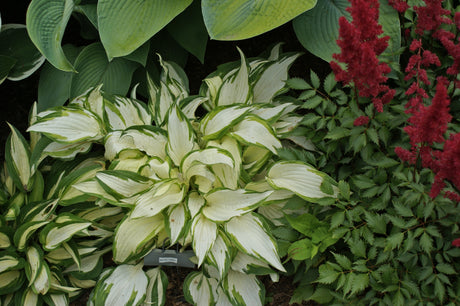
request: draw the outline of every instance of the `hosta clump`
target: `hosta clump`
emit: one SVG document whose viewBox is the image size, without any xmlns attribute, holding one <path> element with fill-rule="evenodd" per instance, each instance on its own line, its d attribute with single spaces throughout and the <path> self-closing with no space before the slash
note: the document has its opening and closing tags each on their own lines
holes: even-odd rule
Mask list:
<svg viewBox="0 0 460 306">
<path fill-rule="evenodd" d="M 121 209 L 114 207 L 102 209 L 95 205 L 94 201 L 90 202 L 88 197 L 72 187 L 73 184 L 94 176 L 96 172 L 104 169 L 101 158 L 91 158 L 69 162 L 45 160 L 46 154 L 42 154 L 43 146 L 51 142 L 35 133 L 30 133 L 30 143 L 11 125 L 11 132 L 6 145 L 6 160 L 0 174 L 0 299 L 2 305 L 36 305 L 44 303 L 51 305 L 66 305 L 86 289 L 94 286 L 102 268 L 103 255 L 111 250 L 109 243 L 117 220 L 121 219 Z"/>
<path fill-rule="evenodd" d="M 103 145 L 108 170 L 98 171 L 94 177 L 73 185 L 77 191 L 100 198 L 100 205 L 120 207 L 127 212 L 116 228 L 113 243 L 113 259 L 119 266 L 103 273 L 91 297 L 91 302 L 97 304 L 103 301 L 117 301 L 122 304 L 129 301 L 163 303 L 164 275 L 158 269 L 144 272 L 139 265 L 140 260 L 153 248 L 177 244 L 183 249 L 190 247 L 194 250 L 199 271 L 192 272 L 185 281 L 184 292 L 188 301 L 195 304 L 226 303 L 256 305 L 264 302 L 264 285 L 257 279 L 256 274 L 270 274 L 276 279 L 276 271 L 284 271 L 274 238 L 270 232 L 270 225 L 283 215 L 283 206 L 288 199 L 298 196 L 313 202 L 324 197 L 334 197 L 337 191 L 333 181 L 324 174 L 301 162 L 277 161 L 277 153 L 288 133 L 298 125 L 302 118 L 294 114 L 295 104 L 276 102 L 276 96 L 285 90 L 288 69 L 299 54 L 280 54 L 278 45 L 272 51 L 268 59 L 257 58 L 248 62 L 241 52 L 241 64 L 227 64 L 205 79 L 199 95 L 190 97 L 187 87 L 188 81 L 183 71 L 173 63 L 160 60 L 163 70 L 160 83 L 149 82 L 150 100 L 147 106 L 138 100 L 107 95 L 96 88 L 65 106 L 38 115 L 37 122 L 30 127 L 30 131 L 41 132 L 54 141 L 45 148 L 49 155 L 71 158 L 95 144 Z M 123 282 L 121 269 L 133 277 L 130 292 L 119 294 L 117 282 Z M 300 144 L 307 143 L 303 137 L 290 138 Z M 201 117 L 195 114 L 205 111 Z"/>
</svg>

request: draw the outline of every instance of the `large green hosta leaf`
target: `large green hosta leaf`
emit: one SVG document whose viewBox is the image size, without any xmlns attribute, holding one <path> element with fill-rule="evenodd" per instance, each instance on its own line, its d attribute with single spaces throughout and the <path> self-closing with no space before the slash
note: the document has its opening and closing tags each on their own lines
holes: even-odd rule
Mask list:
<svg viewBox="0 0 460 306">
<path fill-rule="evenodd" d="M 109 93 L 122 95 L 126 94 L 129 88 L 132 76 L 138 64 L 123 58 L 118 58 L 109 62 L 109 60 L 103 47 L 100 43 L 93 43 L 82 50 L 75 61 L 75 69 L 79 72 L 73 75 L 70 90 L 70 98 L 72 99 L 82 94 L 92 87 L 103 84 L 103 90 Z"/>
<path fill-rule="evenodd" d="M 317 0 L 265 0 L 260 1 L 248 0 L 235 0 L 231 1 L 213 0 L 202 0 L 202 8 L 204 20 L 209 33 L 212 39 L 223 40 L 236 40 L 249 38 L 261 34 L 277 27 L 287 22 L 302 13 L 314 7 Z"/>
<path fill-rule="evenodd" d="M 99 33 L 103 44 L 109 58 L 117 57 L 127 55 L 139 47 L 160 30 L 187 7 L 193 0 L 177 0 L 173 1 L 167 0 L 145 1 L 117 0 L 119 1 L 105 0 L 99 0 L 97 9 Z"/>
<path fill-rule="evenodd" d="M 308 51 L 328 62 L 331 62 L 333 53 L 340 53 L 340 49 L 336 42 L 339 36 L 339 26 L 338 21 L 341 16 L 345 16 L 348 19 L 352 18 L 346 9 L 350 4 L 347 0 L 322 0 L 311 10 L 304 13 L 293 20 L 294 30 L 299 40 Z M 384 31 L 384 35 L 390 35 L 389 48 L 383 53 L 388 55 L 393 62 L 399 62 L 399 55 L 395 54 L 400 47 L 401 41 L 400 25 L 398 13 L 386 1 L 380 0 L 380 12 L 379 22 L 382 26 Z"/>
<path fill-rule="evenodd" d="M 51 63 L 57 68 L 66 71 L 74 71 L 73 67 L 66 57 L 61 46 L 61 42 L 64 34 L 65 28 L 75 5 L 73 0 L 32 0 L 28 8 L 26 18 L 27 30 L 32 41 L 48 60 Z"/>
</svg>

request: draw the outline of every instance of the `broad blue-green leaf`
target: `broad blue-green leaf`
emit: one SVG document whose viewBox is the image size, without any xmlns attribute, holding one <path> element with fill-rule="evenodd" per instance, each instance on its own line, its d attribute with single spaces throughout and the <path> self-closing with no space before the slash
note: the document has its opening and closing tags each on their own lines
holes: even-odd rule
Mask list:
<svg viewBox="0 0 460 306">
<path fill-rule="evenodd" d="M 61 42 L 65 31 L 66 26 L 74 7 L 74 0 L 32 0 L 28 8 L 26 18 L 27 30 L 32 41 L 46 58 L 52 64 L 58 69 L 66 71 L 73 71 L 75 70 L 66 57 L 61 46 Z"/>
<path fill-rule="evenodd" d="M 193 0 L 181 0 L 171 1 L 167 0 L 147 1 L 142 1 L 120 0 L 116 1 L 108 0 L 100 0 L 97 8 L 99 32 L 102 42 L 109 58 L 117 57 L 129 54 L 139 47 L 171 21 L 176 16 L 184 10 Z"/>
<path fill-rule="evenodd" d="M 173 38 L 186 50 L 199 59 L 201 63 L 204 63 L 204 59 L 208 38 L 208 34 L 203 19 L 201 11 L 200 2 L 195 0 L 186 10 L 174 18 L 173 21 L 168 24 L 167 29 Z"/>
<path fill-rule="evenodd" d="M 282 0 L 257 1 L 249 0 L 235 0 L 231 1 L 211 0 L 202 0 L 202 8 L 204 20 L 209 33 L 212 39 L 223 40 L 237 40 L 249 38 L 263 33 L 273 29 L 287 22 L 302 13 L 314 7 L 317 0 L 292 0 L 288 1 Z"/>
<path fill-rule="evenodd" d="M 41 66 L 45 60 L 45 58 L 31 41 L 27 33 L 27 30 L 25 26 L 21 24 L 7 24 L 2 27 L 0 34 L 0 54 L 5 62 L 7 68 L 12 65 L 14 58 L 14 66 L 10 67 L 7 78 L 13 81 L 18 81 L 26 78 L 36 71 Z M 0 81 L 2 77 L 0 74 Z"/>
<path fill-rule="evenodd" d="M 38 111 L 40 112 L 53 107 L 62 105 L 70 98 L 70 88 L 72 77 L 72 72 L 63 71 L 56 68 L 48 62 L 45 63 L 40 72 L 40 77 L 38 87 Z M 70 63 L 74 63 L 80 49 L 72 45 L 63 45 L 63 51 L 68 58 Z"/>
<path fill-rule="evenodd" d="M 92 87 L 103 84 L 102 89 L 106 92 L 121 95 L 126 95 L 130 86 L 132 76 L 138 64 L 123 58 L 115 59 L 109 62 L 104 49 L 100 43 L 93 43 L 82 50 L 75 61 L 75 69 L 79 72 L 73 75 L 70 90 L 70 98 L 72 99 L 82 94 Z"/>
<path fill-rule="evenodd" d="M 336 43 L 339 35 L 339 30 L 338 21 L 341 16 L 346 16 L 350 18 L 349 14 L 345 9 L 349 6 L 349 2 L 346 0 L 320 0 L 313 9 L 304 13 L 293 20 L 293 25 L 297 38 L 308 51 L 328 62 L 332 60 L 332 54 L 340 52 L 340 49 Z"/>
<path fill-rule="evenodd" d="M 346 0 L 321 0 L 313 9 L 302 14 L 293 21 L 294 30 L 299 40 L 308 51 L 328 62 L 332 61 L 332 54 L 341 52 L 336 42 L 339 36 L 339 28 L 338 21 L 341 16 L 345 16 L 349 21 L 351 18 L 350 14 L 345 9 L 351 4 Z M 399 63 L 399 55 L 395 54 L 400 47 L 401 42 L 400 25 L 398 14 L 386 1 L 380 0 L 380 12 L 379 23 L 383 26 L 384 35 L 390 35 L 389 48 L 383 53 L 388 55 L 390 62 Z"/>
</svg>

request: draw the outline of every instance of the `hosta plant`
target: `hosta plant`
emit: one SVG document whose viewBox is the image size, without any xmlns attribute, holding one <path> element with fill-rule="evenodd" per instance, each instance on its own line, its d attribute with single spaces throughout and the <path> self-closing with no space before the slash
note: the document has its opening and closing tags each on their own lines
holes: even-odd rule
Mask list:
<svg viewBox="0 0 460 306">
<path fill-rule="evenodd" d="M 284 143 L 309 145 L 305 138 L 288 136 L 289 132 L 297 127 L 302 118 L 293 112 L 298 106 L 276 98 L 284 91 L 289 67 L 300 54 L 281 54 L 279 44 L 271 52 L 269 58 L 246 59 L 241 51 L 241 62 L 225 64 L 205 79 L 199 95 L 190 96 L 185 74 L 176 64 L 160 60 L 163 70 L 159 83 L 149 80 L 149 104 L 138 101 L 134 90 L 130 99 L 105 93 L 97 86 L 64 107 L 55 108 L 38 114 L 29 131 L 42 133 L 51 142 L 44 147 L 45 153 L 56 158 L 71 159 L 85 152 L 92 152 L 105 159 L 105 169 L 72 185 L 75 190 L 86 196 L 96 197 L 98 205 L 105 208 L 121 208 L 126 214 L 116 227 L 113 239 L 113 261 L 120 266 L 110 268 L 102 273 L 90 298 L 90 303 L 97 305 L 101 303 L 164 303 L 165 275 L 157 268 L 145 272 L 142 268 L 142 258 L 154 248 L 180 245 L 182 249 L 193 249 L 198 270 L 190 273 L 184 283 L 184 293 L 187 300 L 195 304 L 240 304 L 255 305 L 264 303 L 264 288 L 257 275 L 269 274 L 276 280 L 278 271 L 285 271 L 271 229 L 283 215 L 283 207 L 290 198 L 299 197 L 312 202 L 337 196 L 337 187 L 332 179 L 305 163 L 279 160 L 277 156 Z M 129 290 L 122 292 L 116 288 L 124 287 L 129 282 Z"/>
<path fill-rule="evenodd" d="M 117 207 L 101 208 L 71 185 L 94 176 L 96 172 L 104 169 L 103 160 L 95 157 L 66 162 L 43 160 L 47 156 L 42 154 L 43 144 L 50 142 L 36 133 L 31 133 L 29 143 L 15 127 L 11 126 L 11 133 L 6 144 L 6 161 L 1 171 L 0 182 L 0 295 L 1 305 L 39 305 L 44 303 L 51 305 L 66 305 L 86 289 L 93 287 L 102 269 L 103 255 L 111 251 L 110 242 L 116 222 L 122 217 L 122 210 Z"/>
</svg>

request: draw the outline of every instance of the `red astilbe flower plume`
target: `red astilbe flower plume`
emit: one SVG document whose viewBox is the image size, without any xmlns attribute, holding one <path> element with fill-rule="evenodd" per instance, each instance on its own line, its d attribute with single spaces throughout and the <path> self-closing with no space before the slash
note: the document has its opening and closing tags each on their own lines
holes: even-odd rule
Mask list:
<svg viewBox="0 0 460 306">
<path fill-rule="evenodd" d="M 396 154 L 403 160 L 415 165 L 416 156 L 420 156 L 423 167 L 427 167 L 434 168 L 433 150 L 429 147 L 435 143 L 443 143 L 445 140 L 444 135 L 447 131 L 448 125 L 452 118 L 449 112 L 449 107 L 450 101 L 446 86 L 447 80 L 442 77 L 438 77 L 436 87 L 436 93 L 432 100 L 432 102 L 430 106 L 420 105 L 418 108 L 407 121 L 411 124 L 403 129 L 410 137 L 411 151 L 400 148 L 395 149 Z"/>
<path fill-rule="evenodd" d="M 379 112 L 383 112 L 383 105 L 391 101 L 396 91 L 390 89 L 385 83 L 388 78 L 384 75 L 389 73 L 392 69 L 385 63 L 380 63 L 378 57 L 388 46 L 389 36 L 377 37 L 383 33 L 382 26 L 378 24 L 379 10 L 379 0 L 349 0 L 352 6 L 346 9 L 351 15 L 353 20 L 350 23 L 343 15 L 339 20 L 339 37 L 337 43 L 341 49 L 341 53 L 332 55 L 334 59 L 347 65 L 346 70 L 342 69 L 338 63 L 333 60 L 330 64 L 335 76 L 336 80 L 346 84 L 353 83 L 358 91 L 359 96 L 371 98 L 375 107 Z"/>
<path fill-rule="evenodd" d="M 420 35 L 424 35 L 424 31 L 431 31 L 435 30 L 442 24 L 451 24 L 452 20 L 445 15 L 450 15 L 450 11 L 443 8 L 442 5 L 443 0 L 424 0 L 426 6 L 414 7 L 414 9 L 417 15 L 417 22 L 415 32 Z"/>
<path fill-rule="evenodd" d="M 389 0 L 389 4 L 400 13 L 404 13 L 409 7 L 409 5 L 403 0 Z"/>
<path fill-rule="evenodd" d="M 432 169 L 435 173 L 435 180 L 430 191 L 430 195 L 432 198 L 436 197 L 445 186 L 445 180 L 449 181 L 458 189 L 460 189 L 460 132 L 453 135 L 445 142 L 443 151 L 437 151 L 435 155 L 437 159 Z M 460 197 L 458 194 L 451 192 L 446 192 L 446 196 L 455 201 L 460 201 Z"/>
</svg>

